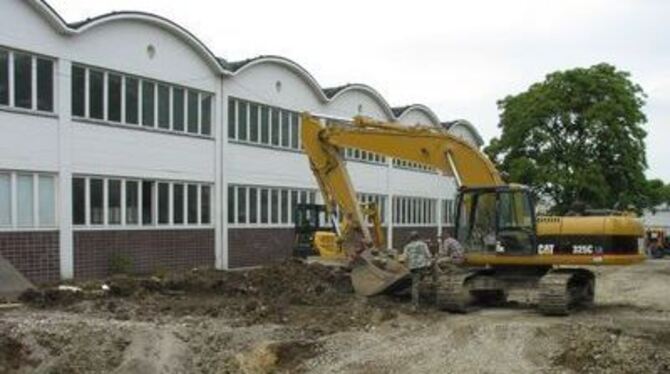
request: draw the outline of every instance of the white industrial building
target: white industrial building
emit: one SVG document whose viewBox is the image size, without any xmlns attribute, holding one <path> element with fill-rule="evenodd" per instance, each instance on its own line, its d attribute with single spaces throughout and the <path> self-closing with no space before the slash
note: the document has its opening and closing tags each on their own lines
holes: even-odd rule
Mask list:
<svg viewBox="0 0 670 374">
<path fill-rule="evenodd" d="M 264 56 L 234 63 L 217 57 L 193 35 L 171 21 L 152 14 L 133 12 L 112 13 L 74 23 L 65 22 L 44 0 L 7 0 L 0 2 L 0 254 L 36 283 L 68 278 L 87 278 L 107 275 L 115 263 L 126 261 L 134 272 L 150 272 L 162 269 L 210 266 L 222 269 L 258 265 L 287 257 L 293 242 L 291 210 L 296 203 L 321 200 L 299 141 L 299 113 L 303 111 L 340 118 L 364 115 L 387 121 L 442 126 L 480 147 L 482 140 L 468 121 L 441 122 L 431 109 L 421 104 L 392 108 L 378 91 L 362 83 L 324 89 L 302 66 L 284 57 Z M 388 244 L 399 245 L 410 230 L 417 229 L 432 237 L 450 224 L 450 206 L 456 190 L 452 180 L 419 166 L 355 150 L 347 150 L 353 181 L 362 199 L 374 199 L 382 204 Z"/>
</svg>

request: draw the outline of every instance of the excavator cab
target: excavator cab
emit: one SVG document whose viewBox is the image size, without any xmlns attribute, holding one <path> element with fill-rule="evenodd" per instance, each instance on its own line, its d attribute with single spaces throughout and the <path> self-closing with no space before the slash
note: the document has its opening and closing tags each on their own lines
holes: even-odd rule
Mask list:
<svg viewBox="0 0 670 374">
<path fill-rule="evenodd" d="M 315 243 L 324 243 L 324 248 L 335 250 L 335 234 L 332 229 L 325 224 L 327 221 L 325 205 L 317 204 L 298 204 L 295 209 L 294 214 L 294 237 L 295 235 L 293 250 L 294 256 L 304 258 L 310 256 L 319 255 L 321 252 L 319 246 L 315 247 Z"/>
<path fill-rule="evenodd" d="M 460 192 L 456 219 L 457 239 L 467 251 L 483 254 L 512 255 L 531 255 L 536 254 L 536 245 L 537 241 L 533 199 L 529 190 L 525 187 L 513 185 L 509 186 L 474 188 L 463 188 Z"/>
</svg>

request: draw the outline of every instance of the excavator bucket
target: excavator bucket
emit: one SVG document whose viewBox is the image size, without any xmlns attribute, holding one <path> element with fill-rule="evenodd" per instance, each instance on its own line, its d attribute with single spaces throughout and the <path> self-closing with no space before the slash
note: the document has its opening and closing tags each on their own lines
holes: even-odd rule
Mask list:
<svg viewBox="0 0 670 374">
<path fill-rule="evenodd" d="M 382 255 L 374 255 L 371 250 L 366 250 L 352 263 L 351 278 L 353 287 L 356 293 L 365 296 L 371 296 L 382 293 L 395 285 L 408 276 L 409 272 L 407 268 L 397 261 L 390 257 Z"/>
</svg>

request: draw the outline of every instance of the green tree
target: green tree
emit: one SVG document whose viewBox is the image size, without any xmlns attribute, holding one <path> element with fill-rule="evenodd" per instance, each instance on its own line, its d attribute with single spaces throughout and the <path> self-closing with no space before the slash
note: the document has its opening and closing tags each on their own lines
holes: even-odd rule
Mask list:
<svg viewBox="0 0 670 374">
<path fill-rule="evenodd" d="M 552 211 L 563 214 L 574 202 L 580 201 L 593 208 L 625 208 L 632 205 L 639 209 L 649 205 L 645 194 L 648 190 L 644 173 L 646 166 L 644 138 L 646 117 L 642 110 L 646 96 L 640 86 L 631 81 L 629 73 L 618 70 L 612 65 L 603 63 L 586 68 L 578 68 L 550 73 L 543 82 L 535 83 L 527 91 L 499 100 L 501 137 L 493 139 L 485 151 L 507 176 L 510 181 L 529 185 L 537 194 L 550 197 L 555 204 Z"/>
<path fill-rule="evenodd" d="M 652 209 L 664 203 L 670 203 L 670 185 L 664 184 L 663 180 L 657 179 L 647 180 L 645 187 L 646 206 Z"/>
</svg>

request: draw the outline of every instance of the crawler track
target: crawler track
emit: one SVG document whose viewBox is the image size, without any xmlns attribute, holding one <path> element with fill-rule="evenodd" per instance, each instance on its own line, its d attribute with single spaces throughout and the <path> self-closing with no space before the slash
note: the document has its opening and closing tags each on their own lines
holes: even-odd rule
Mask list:
<svg viewBox="0 0 670 374">
<path fill-rule="evenodd" d="M 467 313 L 471 298 L 466 282 L 467 278 L 473 274 L 469 273 L 463 273 L 461 274 L 449 274 L 441 276 L 436 286 L 436 303 L 439 308 L 450 312 L 461 313 Z"/>
<path fill-rule="evenodd" d="M 593 273 L 583 269 L 561 269 L 550 272 L 539 281 L 538 308 L 541 314 L 550 315 L 564 316 L 569 314 L 577 306 L 588 307 L 593 303 L 595 282 Z"/>
</svg>

